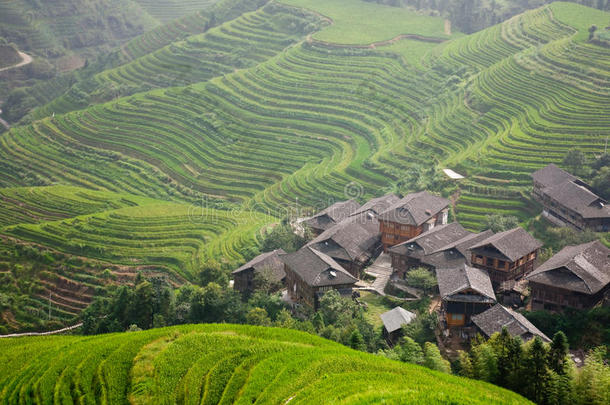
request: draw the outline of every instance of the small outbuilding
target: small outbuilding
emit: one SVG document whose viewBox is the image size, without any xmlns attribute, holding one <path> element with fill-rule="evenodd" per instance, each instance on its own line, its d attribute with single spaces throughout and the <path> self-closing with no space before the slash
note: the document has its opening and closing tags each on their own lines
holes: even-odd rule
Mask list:
<svg viewBox="0 0 610 405">
<path fill-rule="evenodd" d="M 390 346 L 394 345 L 402 335 L 402 327 L 409 324 L 416 318 L 415 314 L 400 307 L 397 307 L 380 315 L 382 321 L 384 326 L 383 331 L 384 336 Z"/>
<path fill-rule="evenodd" d="M 232 272 L 234 280 L 233 288 L 238 291 L 245 294 L 251 293 L 255 288 L 255 275 L 259 274 L 270 279 L 269 280 L 279 285 L 284 283 L 285 276 L 284 265 L 281 257 L 287 253 L 282 249 L 277 249 L 273 251 L 264 253 L 256 257 Z"/>
</svg>

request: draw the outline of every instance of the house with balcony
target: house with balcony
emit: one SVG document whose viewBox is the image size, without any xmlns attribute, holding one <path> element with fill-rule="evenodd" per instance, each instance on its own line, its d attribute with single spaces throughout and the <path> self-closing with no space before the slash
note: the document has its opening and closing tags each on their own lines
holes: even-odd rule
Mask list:
<svg viewBox="0 0 610 405">
<path fill-rule="evenodd" d="M 490 278 L 485 270 L 465 265 L 455 268 L 437 268 L 436 273 L 441 299 L 441 316 L 448 328 L 471 326 L 471 317 L 485 311 L 496 304 L 496 299 Z"/>
<path fill-rule="evenodd" d="M 486 270 L 489 274 L 491 281 L 496 287 L 508 280 L 514 280 L 519 279 L 533 270 L 539 249 L 542 247 L 542 243 L 536 239 L 521 227 L 519 227 L 492 235 L 470 247 L 471 261 L 472 266 Z"/>
<path fill-rule="evenodd" d="M 325 292 L 334 289 L 338 291 L 341 295 L 351 296 L 353 287 L 358 280 L 343 268 L 333 259 L 329 256 L 309 246 L 305 246 L 296 252 L 285 255 L 282 259 L 285 265 L 286 281 L 287 291 L 292 301 L 298 303 L 310 306 L 315 309 L 318 309 L 319 300 Z"/>
<path fill-rule="evenodd" d="M 473 233 L 465 230 L 459 223 L 455 222 L 450 224 L 436 226 L 420 235 L 405 242 L 393 246 L 388 249 L 392 262 L 393 274 L 400 278 L 404 279 L 408 271 L 414 268 L 423 267 L 433 270 L 438 267 L 458 267 L 465 264 L 470 265 L 471 256 L 469 251 L 470 247 L 494 234 L 489 230 L 479 233 Z"/>
<path fill-rule="evenodd" d="M 390 247 L 406 241 L 415 237 L 439 225 L 443 225 L 448 223 L 448 213 L 450 202 L 449 200 L 432 194 L 427 191 L 409 194 L 392 205 L 379 215 L 381 238 L 384 250 L 387 251 Z"/>
<path fill-rule="evenodd" d="M 569 226 L 577 230 L 590 230 L 598 232 L 605 232 L 610 231 L 610 205 L 602 198 L 596 194 L 588 184 L 553 164 L 532 173 L 533 183 L 532 197 L 542 204 L 543 208 L 542 216 L 554 224 L 560 226 Z"/>
<path fill-rule="evenodd" d="M 566 308 L 587 309 L 592 307 L 599 303 L 610 290 L 610 249 L 597 240 L 584 244 L 565 247 L 527 276 L 531 293 L 531 310 L 538 310 L 562 311 Z"/>
</svg>

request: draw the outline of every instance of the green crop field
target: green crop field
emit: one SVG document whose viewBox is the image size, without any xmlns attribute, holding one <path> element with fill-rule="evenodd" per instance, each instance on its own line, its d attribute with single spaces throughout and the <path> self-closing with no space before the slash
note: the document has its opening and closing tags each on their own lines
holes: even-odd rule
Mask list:
<svg viewBox="0 0 610 405">
<path fill-rule="evenodd" d="M 531 172 L 551 162 L 560 163 L 568 150 L 578 146 L 591 159 L 602 152 L 610 130 L 610 49 L 587 42 L 589 20 L 603 27 L 610 14 L 569 3 L 555 3 L 522 14 L 472 35 L 443 36 L 443 20 L 364 2 L 367 15 L 355 13 L 344 0 L 264 2 L 260 0 L 223 0 L 203 11 L 173 21 L 131 41 L 122 48 L 122 62 L 72 86 L 71 90 L 32 114 L 33 121 L 0 134 L 0 227 L 0 234 L 24 244 L 34 244 L 56 252 L 124 267 L 154 267 L 178 280 L 190 280 L 204 260 L 214 257 L 235 265 L 256 252 L 262 228 L 297 210 L 301 213 L 328 206 L 333 200 L 353 197 L 363 200 L 402 187 L 404 192 L 420 188 L 416 167 L 452 168 L 467 177 L 457 184 L 456 218 L 469 229 L 482 229 L 486 213 L 514 214 L 524 222 L 539 212 L 529 197 Z M 217 222 L 193 221 L 190 214 L 194 201 L 206 200 Z M 373 46 L 344 45 L 387 40 L 406 33 L 447 39 L 442 43 L 418 41 L 411 38 Z M 101 277 L 99 269 L 91 272 L 91 278 Z M 355 23 L 344 25 L 348 15 Z"/>
<path fill-rule="evenodd" d="M 300 332 L 280 329 L 231 325 L 197 325 L 148 330 L 150 331 L 86 337 L 64 336 L 35 338 L 1 339 L 0 344 L 0 397 L 3 403 L 118 403 L 155 404 L 168 403 L 203 404 L 273 404 L 354 403 L 363 404 L 386 403 L 416 404 L 441 403 L 466 404 L 524 404 L 529 402 L 518 395 L 492 385 L 445 374 L 349 349 L 333 342 Z"/>
<path fill-rule="evenodd" d="M 408 34 L 434 38 L 447 38 L 451 36 L 445 33 L 444 20 L 438 17 L 421 16 L 409 10 L 376 4 L 359 0 L 279 0 L 283 3 L 306 8 L 314 11 L 332 20 L 332 24 L 320 32 L 315 34 L 313 38 L 324 41 L 341 44 L 367 44 L 391 39 L 403 34 Z"/>
</svg>

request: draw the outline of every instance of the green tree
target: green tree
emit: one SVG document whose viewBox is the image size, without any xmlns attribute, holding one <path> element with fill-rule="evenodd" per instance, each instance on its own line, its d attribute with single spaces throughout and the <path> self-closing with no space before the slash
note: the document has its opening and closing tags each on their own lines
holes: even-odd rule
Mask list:
<svg viewBox="0 0 610 405">
<path fill-rule="evenodd" d="M 271 326 L 271 320 L 265 310 L 266 309 L 255 307 L 248 312 L 246 316 L 246 322 L 251 325 L 266 326 Z"/>
<path fill-rule="evenodd" d="M 228 276 L 221 266 L 218 262 L 214 260 L 210 260 L 205 263 L 201 269 L 198 274 L 198 279 L 201 286 L 204 287 L 213 282 L 223 287 L 228 287 Z"/>
<path fill-rule="evenodd" d="M 475 378 L 494 383 L 497 381 L 498 373 L 498 362 L 496 354 L 491 345 L 485 342 L 473 346 L 472 351 L 472 355 L 473 373 Z"/>
<path fill-rule="evenodd" d="M 351 299 L 342 297 L 337 290 L 332 289 L 324 293 L 319 302 L 319 311 L 322 315 L 324 320 L 327 325 L 344 326 L 353 318 L 356 311 L 356 305 Z"/>
<path fill-rule="evenodd" d="M 587 162 L 586 155 L 582 150 L 575 148 L 569 150 L 566 154 L 563 159 L 563 165 L 569 169 L 571 173 L 577 176 L 582 176 L 586 174 L 585 169 Z"/>
<path fill-rule="evenodd" d="M 566 335 L 562 331 L 558 331 L 553 337 L 550 347 L 548 357 L 548 363 L 550 370 L 551 370 L 560 375 L 565 375 L 568 371 L 567 366 L 570 360 L 568 356 L 569 354 L 569 347 Z"/>
<path fill-rule="evenodd" d="M 575 403 L 579 405 L 583 405 L 587 404 L 594 405 L 610 404 L 610 367 L 605 360 L 608 349 L 604 345 L 591 350 L 587 355 L 584 366 L 576 375 L 574 382 L 574 395 Z"/>
<path fill-rule="evenodd" d="M 294 252 L 302 247 L 307 241 L 307 235 L 304 237 L 297 235 L 290 224 L 290 220 L 286 218 L 279 224 L 275 226 L 271 232 L 267 234 L 263 241 L 261 248 L 262 251 L 272 251 L 281 248 L 289 253 Z"/>
<path fill-rule="evenodd" d="M 422 289 L 425 293 L 429 293 L 437 284 L 436 277 L 428 270 L 422 267 L 417 268 L 409 271 L 406 275 L 406 282 L 411 286 Z"/>
<path fill-rule="evenodd" d="M 449 373 L 451 370 L 449 362 L 447 360 L 443 359 L 437 346 L 433 343 L 429 342 L 425 342 L 424 347 L 424 360 L 423 365 L 428 368 L 446 373 Z"/>
<path fill-rule="evenodd" d="M 460 350 L 458 353 L 458 375 L 469 378 L 474 378 L 474 371 L 472 361 L 470 356 L 467 352 Z"/>
<path fill-rule="evenodd" d="M 350 336 L 349 342 L 349 346 L 353 349 L 357 350 L 364 351 L 366 350 L 366 346 L 362 335 L 358 329 L 354 329 Z"/>
<path fill-rule="evenodd" d="M 291 312 L 284 308 L 277 314 L 274 324 L 275 326 L 288 329 L 294 329 L 296 326 L 296 320 L 292 317 Z"/>
<path fill-rule="evenodd" d="M 397 345 L 397 351 L 399 360 L 404 362 L 416 364 L 420 364 L 420 365 L 424 363 L 424 353 L 420 345 L 408 336 L 401 337 L 400 345 Z"/>
<path fill-rule="evenodd" d="M 285 306 L 284 302 L 282 301 L 281 294 L 277 293 L 273 294 L 268 294 L 261 291 L 256 291 L 250 298 L 248 301 L 248 305 L 251 307 L 259 307 L 265 309 L 270 318 L 274 320 L 278 314 Z"/>
<path fill-rule="evenodd" d="M 606 200 L 610 200 L 610 166 L 605 166 L 607 167 L 603 167 L 596 173 L 591 182 L 592 186 L 599 195 Z"/>
<path fill-rule="evenodd" d="M 548 356 L 547 349 L 540 337 L 536 336 L 528 345 L 525 355 L 523 370 L 527 370 L 522 381 L 523 385 L 523 394 L 528 398 L 539 404 L 546 403 L 547 398 L 547 394 L 546 390 L 549 383 L 550 374 L 547 365 L 547 358 Z"/>
<path fill-rule="evenodd" d="M 151 283 L 147 281 L 143 281 L 137 285 L 135 289 L 132 310 L 131 320 L 143 329 L 147 329 L 151 328 L 153 320 L 153 309 L 154 305 L 153 300 L 153 287 Z"/>
<path fill-rule="evenodd" d="M 500 214 L 494 214 L 496 213 L 486 215 L 485 222 L 486 227 L 496 233 L 516 228 L 519 224 L 518 218 L 514 216 L 507 216 Z"/>
</svg>

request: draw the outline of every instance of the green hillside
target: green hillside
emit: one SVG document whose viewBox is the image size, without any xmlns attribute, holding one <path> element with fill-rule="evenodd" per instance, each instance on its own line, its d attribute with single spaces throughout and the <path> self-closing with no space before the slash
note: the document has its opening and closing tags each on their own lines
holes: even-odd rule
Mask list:
<svg viewBox="0 0 610 405">
<path fill-rule="evenodd" d="M 87 337 L 58 337 L 0 339 L 0 368 L 4 370 L 0 378 L 0 397 L 4 403 L 24 403 L 29 401 L 39 403 L 126 403 L 127 397 L 130 403 L 278 404 L 349 403 L 367 404 L 380 403 L 422 404 L 435 403 L 472 404 L 525 404 L 527 400 L 506 390 L 484 383 L 457 377 L 355 351 L 330 341 L 299 332 L 281 329 L 227 325 L 200 325 L 176 327 L 139 332 Z"/>
<path fill-rule="evenodd" d="M 366 3 L 376 11 L 358 17 L 365 28 L 357 37 L 345 23 L 344 0 L 272 2 L 264 5 L 258 0 L 224 0 L 212 6 L 214 11 L 197 13 L 152 31 L 125 45 L 125 62 L 82 81 L 33 115 L 41 119 L 0 134 L 0 195 L 6 203 L 0 210 L 0 234 L 24 244 L 35 244 L 57 252 L 125 267 L 152 267 L 178 280 L 190 280 L 206 258 L 224 258 L 225 264 L 239 264 L 257 250 L 261 228 L 291 213 L 301 215 L 345 197 L 363 199 L 392 191 L 405 192 L 427 188 L 455 196 L 457 219 L 469 229 L 482 229 L 486 213 L 511 214 L 526 222 L 540 211 L 529 197 L 531 172 L 551 162 L 561 163 L 566 151 L 578 146 L 590 159 L 603 152 L 606 138 L 610 135 L 610 49 L 588 41 L 589 23 L 603 27 L 610 14 L 571 3 L 555 3 L 517 16 L 503 23 L 471 35 L 442 36 L 442 20 L 412 14 L 388 18 L 388 7 Z M 216 223 L 192 221 L 192 203 L 204 199 Z M 441 168 L 452 168 L 467 177 L 454 184 L 438 176 Z M 344 38 L 358 38 L 359 46 Z M 423 41 L 416 36 L 438 38 Z"/>
</svg>

